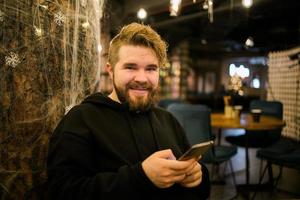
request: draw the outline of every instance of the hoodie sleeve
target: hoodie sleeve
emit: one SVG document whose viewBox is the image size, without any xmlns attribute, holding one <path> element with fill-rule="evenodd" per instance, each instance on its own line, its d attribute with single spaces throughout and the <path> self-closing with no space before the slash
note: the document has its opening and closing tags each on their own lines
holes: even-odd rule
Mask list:
<svg viewBox="0 0 300 200">
<path fill-rule="evenodd" d="M 115 172 L 99 172 L 95 157 L 95 145 L 92 137 L 89 133 L 89 130 L 81 123 L 79 123 L 77 116 L 73 113 L 71 119 L 69 115 L 64 118 L 55 131 L 50 141 L 47 164 L 48 178 L 48 191 L 49 199 L 62 200 L 70 199 L 74 200 L 78 199 L 82 200 L 103 199 L 111 199 L 119 196 L 131 198 L 135 195 L 139 199 L 139 192 L 144 192 L 149 191 L 154 187 L 146 177 L 141 167 L 141 163 L 138 163 L 132 166 L 126 165 L 119 167 Z"/>
</svg>

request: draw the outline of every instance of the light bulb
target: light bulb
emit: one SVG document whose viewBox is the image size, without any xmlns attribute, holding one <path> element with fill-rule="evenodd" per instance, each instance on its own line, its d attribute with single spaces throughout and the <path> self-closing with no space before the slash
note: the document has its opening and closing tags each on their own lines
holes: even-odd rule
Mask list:
<svg viewBox="0 0 300 200">
<path fill-rule="evenodd" d="M 140 19 L 145 19 L 147 17 L 147 13 L 145 9 L 144 8 L 140 8 L 137 13 L 137 17 Z"/>
</svg>

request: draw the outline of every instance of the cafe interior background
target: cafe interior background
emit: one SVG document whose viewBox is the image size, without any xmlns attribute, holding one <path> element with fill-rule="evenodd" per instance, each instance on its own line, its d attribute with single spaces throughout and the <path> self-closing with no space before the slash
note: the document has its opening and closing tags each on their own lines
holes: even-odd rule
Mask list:
<svg viewBox="0 0 300 200">
<path fill-rule="evenodd" d="M 180 99 L 190 103 L 208 105 L 214 112 L 223 112 L 224 106 L 223 98 L 224 94 L 233 96 L 235 104 L 243 105 L 243 110 L 247 111 L 251 99 L 276 100 L 282 102 L 284 107 L 284 119 L 286 124 L 281 134 L 296 140 L 300 139 L 300 120 L 299 85 L 300 73 L 299 56 L 300 50 L 299 37 L 299 4 L 297 0 L 184 0 L 180 1 L 156 0 L 58 0 L 54 1 L 44 0 L 0 0 L 0 128 L 0 195 L 1 199 L 18 199 L 22 196 L 31 195 L 33 190 L 37 193 L 30 198 L 40 198 L 39 193 L 47 177 L 45 170 L 48 139 L 60 118 L 72 107 L 77 104 L 87 95 L 96 91 L 111 92 L 111 83 L 104 68 L 109 41 L 122 25 L 135 21 L 151 25 L 169 43 L 168 54 L 169 62 L 160 73 L 161 91 L 161 99 Z M 298 172 L 295 177 L 300 177 Z"/>
</svg>

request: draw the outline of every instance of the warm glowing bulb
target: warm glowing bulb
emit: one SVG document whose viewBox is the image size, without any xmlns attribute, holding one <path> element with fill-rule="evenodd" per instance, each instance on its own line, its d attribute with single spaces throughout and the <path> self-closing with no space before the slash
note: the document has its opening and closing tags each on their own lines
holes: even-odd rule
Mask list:
<svg viewBox="0 0 300 200">
<path fill-rule="evenodd" d="M 83 23 L 82 22 L 82 27 L 85 28 L 85 29 L 89 27 L 89 22 L 87 21 Z"/>
<path fill-rule="evenodd" d="M 170 0 L 170 16 L 177 16 L 180 8 L 181 0 Z"/>
<path fill-rule="evenodd" d="M 245 43 L 246 47 L 253 47 L 254 46 L 254 42 L 252 37 L 248 37 Z"/>
<path fill-rule="evenodd" d="M 140 19 L 145 19 L 147 17 L 147 13 L 145 9 L 144 8 L 140 8 L 137 13 L 137 17 Z"/>
<path fill-rule="evenodd" d="M 242 5 L 247 8 L 251 7 L 253 3 L 253 0 L 242 0 Z"/>
<path fill-rule="evenodd" d="M 102 45 L 100 44 L 98 44 L 97 48 L 99 53 L 100 52 L 102 51 Z"/>
</svg>

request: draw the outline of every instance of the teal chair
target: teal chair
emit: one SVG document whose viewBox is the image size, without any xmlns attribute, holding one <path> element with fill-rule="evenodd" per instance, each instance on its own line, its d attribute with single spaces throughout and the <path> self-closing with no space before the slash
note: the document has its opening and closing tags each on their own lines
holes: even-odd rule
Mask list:
<svg viewBox="0 0 300 200">
<path fill-rule="evenodd" d="M 180 103 L 172 103 L 166 109 L 174 115 L 182 126 L 186 133 L 188 140 L 191 145 L 202 142 L 214 139 L 214 135 L 212 134 L 211 125 L 211 117 L 210 119 L 211 110 L 205 105 L 194 104 Z M 212 166 L 218 166 L 223 163 L 229 161 L 232 176 L 234 185 L 236 186 L 236 181 L 234 172 L 231 160 L 232 157 L 237 154 L 237 147 L 233 146 L 218 145 L 217 147 L 216 145 L 202 156 L 202 162 L 208 164 L 212 164 Z"/>
</svg>

